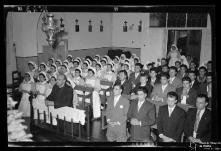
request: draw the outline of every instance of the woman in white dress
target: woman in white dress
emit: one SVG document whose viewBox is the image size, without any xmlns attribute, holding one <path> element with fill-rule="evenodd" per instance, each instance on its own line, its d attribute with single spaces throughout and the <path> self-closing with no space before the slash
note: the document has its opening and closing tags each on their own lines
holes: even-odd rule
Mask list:
<svg viewBox="0 0 221 151">
<path fill-rule="evenodd" d="M 29 95 L 30 97 L 29 93 L 33 90 L 34 90 L 35 83 L 33 78 L 31 74 L 32 73 L 26 72 L 24 76 L 24 79 L 22 83 L 20 84 L 19 91 L 22 92 L 22 97 L 19 105 L 18 110 L 19 111 L 23 113 L 22 116 L 25 117 L 30 117 L 30 108 Z"/>
<path fill-rule="evenodd" d="M 105 80 L 111 82 L 113 82 L 114 83 L 116 79 L 116 75 L 115 74 L 112 70 L 113 66 L 113 64 L 109 63 L 107 65 L 107 69 L 103 72 L 100 78 L 100 79 Z"/>
<path fill-rule="evenodd" d="M 87 76 L 88 72 L 88 66 L 89 66 L 88 62 L 84 61 L 86 62 L 83 62 L 82 67 L 81 65 L 82 73 L 81 74 L 82 78 L 85 78 Z"/>
<path fill-rule="evenodd" d="M 46 114 L 46 119 L 48 116 L 48 109 L 46 105 L 45 104 L 45 100 L 47 96 L 48 87 L 49 87 L 48 83 L 47 82 L 48 80 L 45 72 L 41 72 L 40 74 L 39 72 L 39 82 L 36 83 L 36 91 L 33 93 L 37 94 L 37 97 L 34 99 L 33 100 L 34 115 L 34 119 L 37 119 L 37 110 L 38 108 L 40 114 L 40 118 L 41 120 L 45 119 L 42 117 L 44 117 L 43 113 L 45 110 Z"/>
<path fill-rule="evenodd" d="M 33 78 L 37 78 L 38 74 L 37 69 L 38 67 L 37 66 L 33 61 L 29 61 L 28 64 L 28 71 L 26 72 L 29 72 Z"/>
<path fill-rule="evenodd" d="M 60 72 L 62 63 L 63 62 L 59 59 L 58 58 L 55 62 L 55 63 L 57 67 L 57 71 Z"/>
<path fill-rule="evenodd" d="M 46 91 L 46 97 L 47 97 L 51 94 L 53 87 L 56 83 L 57 81 L 56 77 L 52 76 L 49 81 L 48 88 Z M 48 109 L 49 113 L 52 112 L 54 112 L 54 106 L 50 105 L 49 107 L 48 105 Z M 57 121 L 56 122 L 56 117 L 53 117 L 52 119 L 53 125 L 56 125 Z M 47 122 L 50 123 L 50 114 L 47 114 L 48 118 L 47 116 Z"/>
<path fill-rule="evenodd" d="M 94 119 L 96 119 L 100 117 L 101 115 L 101 104 L 100 99 L 99 92 L 101 88 L 100 87 L 100 80 L 97 78 L 95 76 L 96 71 L 92 68 L 89 68 L 88 70 L 88 74 L 85 80 L 85 86 L 89 87 L 93 87 L 94 89 L 92 96 L 93 94 L 93 115 Z"/>
<path fill-rule="evenodd" d="M 100 79 L 100 78 L 102 74 L 102 69 L 101 68 L 102 66 L 100 62 L 97 62 L 96 67 L 95 66 L 96 72 L 95 77 L 99 79 Z"/>
<path fill-rule="evenodd" d="M 56 79 L 58 74 L 57 67 L 55 64 L 52 64 L 50 67 L 50 73 L 48 78 L 49 78 L 50 80 L 53 75 Z"/>
<path fill-rule="evenodd" d="M 169 65 L 168 63 L 169 67 L 174 66 L 175 66 L 175 62 L 177 61 L 181 61 L 181 56 L 179 51 L 178 50 L 177 46 L 174 44 L 171 46 L 171 48 L 170 52 L 169 52 L 167 57 L 171 60 L 169 60 Z"/>
</svg>

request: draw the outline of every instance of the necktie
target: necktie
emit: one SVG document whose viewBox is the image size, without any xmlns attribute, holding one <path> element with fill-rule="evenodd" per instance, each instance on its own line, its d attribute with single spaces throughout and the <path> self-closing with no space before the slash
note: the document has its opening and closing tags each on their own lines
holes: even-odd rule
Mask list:
<svg viewBox="0 0 221 151">
<path fill-rule="evenodd" d="M 200 114 L 201 110 L 197 111 L 195 124 L 194 125 L 194 131 L 197 132 L 198 127 L 200 119 Z"/>
</svg>

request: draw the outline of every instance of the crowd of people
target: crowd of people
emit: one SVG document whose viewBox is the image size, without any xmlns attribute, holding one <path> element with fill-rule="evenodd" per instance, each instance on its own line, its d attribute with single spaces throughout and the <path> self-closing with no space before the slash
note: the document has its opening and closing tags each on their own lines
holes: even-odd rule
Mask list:
<svg viewBox="0 0 221 151">
<path fill-rule="evenodd" d="M 35 118 L 37 118 L 36 109 L 39 109 L 40 113 L 47 110 L 48 105 L 57 108 L 66 106 L 73 107 L 78 106 L 79 100 L 76 95 L 78 92 L 74 90 L 76 85 L 81 85 L 93 88 L 92 102 L 93 119 L 99 119 L 101 116 L 101 111 L 104 109 L 108 125 L 107 130 L 107 140 L 110 141 L 124 142 L 128 141 L 128 136 L 130 141 L 151 141 L 151 133 L 152 129 L 156 129 L 156 134 L 159 141 L 168 142 L 180 142 L 182 134 L 186 137 L 186 141 L 197 142 L 210 141 L 211 127 L 211 121 L 210 114 L 212 98 L 212 61 L 208 61 L 205 65 L 198 67 L 196 62 L 192 61 L 188 62 L 184 56 L 180 56 L 177 51 L 177 47 L 173 45 L 167 58 L 162 58 L 160 64 L 154 62 L 146 64 L 141 63 L 139 57 L 133 54 L 129 58 L 124 53 L 111 59 L 108 55 L 102 56 L 98 55 L 81 58 L 70 55 L 63 62 L 59 59 L 49 58 L 47 63 L 42 62 L 38 67 L 32 60 L 28 62 L 28 71 L 24 74 L 24 79 L 19 88 L 23 94 L 19 106 L 19 111 L 23 112 L 23 116 L 30 117 L 30 106 L 28 98 L 31 91 L 38 96 L 33 100 L 33 105 Z M 107 96 L 107 105 L 103 106 L 100 99 L 101 81 L 108 81 L 113 83 L 112 90 L 109 96 Z"/>
</svg>

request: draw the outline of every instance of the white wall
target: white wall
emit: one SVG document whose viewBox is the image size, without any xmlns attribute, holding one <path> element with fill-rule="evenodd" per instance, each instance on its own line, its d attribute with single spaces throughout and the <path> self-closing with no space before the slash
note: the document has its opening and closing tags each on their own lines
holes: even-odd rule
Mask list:
<svg viewBox="0 0 221 151">
<path fill-rule="evenodd" d="M 110 47 L 111 45 L 111 31 L 112 33 L 111 26 L 111 13 L 53 13 L 55 18 L 57 19 L 64 18 L 63 22 L 65 25 L 65 29 L 68 33 L 68 35 L 64 36 L 63 39 L 68 39 L 68 50 L 84 49 L 93 48 L 106 47 Z M 39 44 L 38 48 L 41 53 L 42 47 L 42 45 L 47 45 L 46 39 L 46 35 L 41 31 L 41 28 L 39 28 L 38 31 L 38 38 Z M 79 32 L 75 32 L 75 19 L 78 19 L 78 23 L 80 30 Z M 88 32 L 88 28 L 89 22 L 88 22 L 91 18 L 92 24 L 92 32 Z M 103 32 L 100 32 L 100 23 L 101 19 L 103 22 L 103 28 L 104 26 Z M 39 27 L 42 27 L 41 26 L 41 20 L 40 19 Z M 59 19 L 59 23 L 60 25 L 60 21 Z"/>
<path fill-rule="evenodd" d="M 33 56 L 37 56 L 37 54 L 36 31 L 38 15 L 37 13 L 13 13 L 13 39 L 15 43 L 16 47 L 16 56 L 22 57 Z"/>
<path fill-rule="evenodd" d="M 11 12 L 9 12 L 7 16 L 6 23 L 6 59 L 7 57 L 6 62 L 6 67 L 7 73 L 6 71 L 7 82 L 5 83 L 10 84 L 12 83 L 12 71 L 15 71 L 16 69 L 16 57 L 15 50 L 13 46 L 13 29 L 12 31 L 13 27 L 13 16 Z"/>
<path fill-rule="evenodd" d="M 112 28 L 113 26 L 112 33 L 112 46 L 115 47 L 124 47 L 141 48 L 141 46 L 143 43 L 143 35 L 147 33 L 146 28 L 148 24 L 148 14 L 146 13 L 113 13 L 113 23 Z M 128 31 L 127 32 L 123 32 L 123 26 L 125 21 L 127 21 L 128 29 Z M 142 32 L 138 32 L 138 29 L 139 21 L 142 20 Z M 135 25 L 133 27 L 130 31 L 129 27 L 133 24 Z"/>
<path fill-rule="evenodd" d="M 165 47 L 164 38 L 166 34 L 165 29 L 161 28 L 149 28 L 147 33 L 145 41 L 145 45 L 142 46 L 141 51 L 141 59 L 143 63 L 152 62 L 154 62 L 158 59 L 156 58 L 160 58 L 164 57 L 165 51 L 166 51 Z"/>
<path fill-rule="evenodd" d="M 141 48 L 141 61 L 145 63 L 147 60 L 154 61 L 158 58 L 164 56 L 166 51 L 166 43 L 165 36 L 167 36 L 165 29 L 161 28 L 149 28 L 149 13 L 54 13 L 55 18 L 60 19 L 61 16 L 64 20 L 65 27 L 68 35 L 63 38 L 68 40 L 68 50 L 85 49 L 91 48 L 108 47 L 122 47 Z M 13 40 L 16 45 L 16 56 L 23 57 L 33 56 L 37 56 L 37 49 L 42 53 L 42 46 L 47 45 L 46 38 L 45 34 L 41 30 L 41 20 L 40 13 L 13 13 Z M 202 39 L 201 62 L 207 60 L 211 58 L 211 33 L 210 28 L 202 30 Z M 134 25 L 135 26 L 131 29 L 128 28 L 128 32 L 123 32 L 124 21 L 128 22 L 128 26 Z M 76 33 L 74 27 L 76 18 L 79 20 L 80 32 Z M 92 20 L 93 30 L 92 32 L 88 32 L 88 22 L 90 18 Z M 100 20 L 103 20 L 104 32 L 99 31 Z M 142 32 L 138 32 L 138 25 L 140 20 L 142 20 Z M 38 32 L 37 29 L 37 21 L 38 23 Z M 38 47 L 36 46 L 38 41 Z"/>
<path fill-rule="evenodd" d="M 113 13 L 113 26 L 112 45 L 115 46 L 120 47 L 124 47 L 141 48 L 141 60 L 144 64 L 148 61 L 155 61 L 158 57 L 163 57 L 164 51 L 166 51 L 165 46 L 163 45 L 167 44 L 165 42 L 166 30 L 162 28 L 149 28 L 149 13 Z M 133 24 L 134 24 L 134 26 L 133 30 L 129 30 L 129 28 L 128 27 L 128 32 L 123 32 L 123 28 L 124 22 L 125 21 L 129 22 L 126 24 L 129 26 Z M 139 21 L 142 20 L 142 32 L 138 32 L 138 29 Z"/>
</svg>

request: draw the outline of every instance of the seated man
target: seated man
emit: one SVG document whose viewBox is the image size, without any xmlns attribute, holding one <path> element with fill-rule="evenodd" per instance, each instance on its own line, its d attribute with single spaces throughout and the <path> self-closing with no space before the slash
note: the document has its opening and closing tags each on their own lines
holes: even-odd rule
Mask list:
<svg viewBox="0 0 221 151">
<path fill-rule="evenodd" d="M 176 91 L 178 95 L 178 101 L 182 103 L 180 104 L 186 104 L 190 105 L 195 106 L 196 102 L 197 92 L 194 88 L 191 88 L 191 79 L 188 77 L 184 77 L 182 80 L 183 84 L 183 87 L 177 89 Z"/>
<path fill-rule="evenodd" d="M 141 88 L 138 88 L 137 93 L 138 99 L 135 99 L 137 100 L 131 102 L 129 110 L 127 115 L 131 125 L 132 125 L 130 130 L 131 136 L 131 141 L 134 142 L 138 142 L 142 141 L 149 142 L 151 141 L 150 136 L 151 136 L 150 127 L 152 125 L 155 123 L 156 113 L 155 115 L 156 110 L 154 104 L 150 103 L 151 102 L 146 101 L 147 93 L 147 89 L 143 87 L 139 87 Z"/>
<path fill-rule="evenodd" d="M 205 108 L 208 104 L 208 97 L 204 94 L 199 94 L 197 97 L 196 104 L 196 108 L 193 108 L 188 110 L 184 128 L 184 132 L 187 139 L 187 141 L 189 141 L 195 143 L 209 142 L 211 138 L 211 111 Z"/>
<path fill-rule="evenodd" d="M 180 142 L 181 140 L 181 135 L 183 131 L 184 124 L 185 118 L 185 111 L 176 105 L 178 97 L 176 92 L 168 92 L 167 97 L 167 105 L 161 106 L 159 109 L 159 111 L 157 121 L 157 127 L 159 135 L 159 136 L 162 140 L 162 142 Z"/>
</svg>

